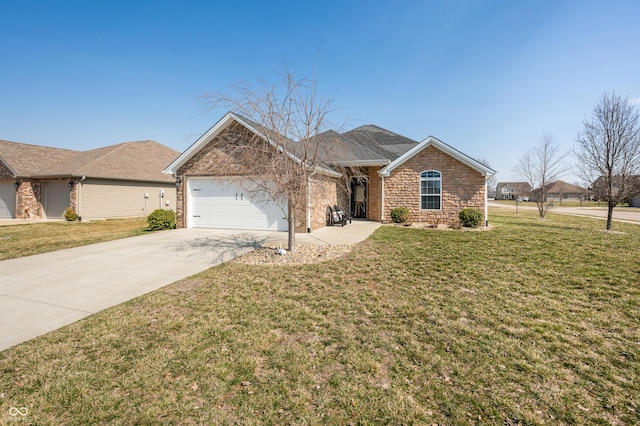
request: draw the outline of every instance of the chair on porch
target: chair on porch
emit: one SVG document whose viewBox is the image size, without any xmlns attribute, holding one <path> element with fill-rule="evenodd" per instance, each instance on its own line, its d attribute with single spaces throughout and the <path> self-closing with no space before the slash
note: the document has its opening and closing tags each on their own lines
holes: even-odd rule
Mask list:
<svg viewBox="0 0 640 426">
<path fill-rule="evenodd" d="M 343 226 L 347 224 L 347 222 L 351 223 L 351 218 L 345 213 L 335 204 L 334 207 L 328 206 L 327 209 L 327 225 L 335 225 L 339 224 Z"/>
</svg>

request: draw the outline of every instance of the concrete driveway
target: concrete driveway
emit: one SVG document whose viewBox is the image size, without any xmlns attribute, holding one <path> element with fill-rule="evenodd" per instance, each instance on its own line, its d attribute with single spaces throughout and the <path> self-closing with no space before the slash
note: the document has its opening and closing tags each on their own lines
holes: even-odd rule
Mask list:
<svg viewBox="0 0 640 426">
<path fill-rule="evenodd" d="M 281 242 L 286 246 L 287 232 L 238 231 L 207 229 L 179 229 L 10 260 L 0 261 L 0 351 L 68 324 L 112 306 L 116 305 L 195 274 L 257 248 Z M 355 222 L 347 226 L 322 228 L 311 234 L 297 234 L 297 244 L 351 244 L 366 239 L 380 224 L 373 222 Z"/>
</svg>

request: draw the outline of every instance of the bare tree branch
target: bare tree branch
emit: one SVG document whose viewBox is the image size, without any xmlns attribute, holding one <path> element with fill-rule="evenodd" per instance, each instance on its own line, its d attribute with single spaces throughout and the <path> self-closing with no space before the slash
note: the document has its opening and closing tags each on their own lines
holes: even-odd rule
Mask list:
<svg viewBox="0 0 640 426">
<path fill-rule="evenodd" d="M 515 172 L 533 188 L 540 218 L 543 219 L 549 207 L 553 203 L 554 199 L 548 199 L 547 193 L 549 185 L 559 179 L 567 172 L 568 168 L 563 161 L 564 157 L 561 151 L 558 143 L 553 136 L 544 132 L 539 142 L 528 150 L 519 160 L 516 167 Z"/>
<path fill-rule="evenodd" d="M 590 120 L 585 119 L 583 123 L 584 129 L 577 134 L 574 152 L 578 162 L 577 167 L 581 178 L 592 183 L 595 195 L 601 199 L 607 200 L 608 212 L 606 229 L 611 230 L 613 210 L 615 206 L 640 191 L 639 185 L 640 163 L 640 118 L 637 108 L 624 98 L 614 92 L 610 94 L 604 92 L 601 97 L 599 104 L 594 107 Z"/>
<path fill-rule="evenodd" d="M 333 111 L 331 99 L 318 98 L 316 80 L 298 79 L 291 73 L 286 71 L 281 74 L 280 85 L 271 85 L 261 78 L 256 91 L 245 83 L 237 85 L 227 91 L 206 94 L 202 97 L 211 109 L 225 107 L 247 120 L 256 132 L 245 131 L 244 143 L 219 148 L 231 158 L 220 158 L 221 163 L 232 160 L 238 164 L 251 166 L 232 170 L 227 175 L 231 178 L 249 179 L 252 185 L 246 190 L 262 194 L 265 199 L 272 199 L 281 206 L 289 224 L 288 250 L 295 251 L 296 206 L 304 203 L 310 182 L 315 174 L 327 169 L 326 161 L 338 147 L 339 140 L 322 138 L 322 144 L 316 137 L 328 128 L 328 115 Z M 341 188 L 348 192 L 350 188 L 348 184 L 349 170 L 333 166 L 334 171 L 342 172 Z"/>
</svg>

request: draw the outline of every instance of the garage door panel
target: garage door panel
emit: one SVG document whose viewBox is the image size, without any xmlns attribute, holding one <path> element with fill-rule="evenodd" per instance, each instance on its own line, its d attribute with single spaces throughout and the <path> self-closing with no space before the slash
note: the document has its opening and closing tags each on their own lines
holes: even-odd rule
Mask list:
<svg viewBox="0 0 640 426">
<path fill-rule="evenodd" d="M 15 210 L 16 188 L 13 181 L 9 182 L 0 182 L 0 218 L 5 219 L 13 218 Z"/>
<path fill-rule="evenodd" d="M 189 183 L 191 196 L 190 201 L 191 220 L 189 226 L 198 227 L 208 227 L 234 229 L 279 230 L 287 230 L 287 223 L 282 213 L 275 203 L 264 202 L 264 197 L 252 197 L 247 190 L 249 183 L 245 181 L 244 185 L 227 180 L 213 178 L 211 179 L 190 179 Z"/>
</svg>

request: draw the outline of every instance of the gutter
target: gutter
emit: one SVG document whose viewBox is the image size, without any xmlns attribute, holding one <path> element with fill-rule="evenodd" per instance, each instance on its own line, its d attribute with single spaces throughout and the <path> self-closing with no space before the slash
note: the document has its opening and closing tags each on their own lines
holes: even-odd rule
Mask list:
<svg viewBox="0 0 640 426">
<path fill-rule="evenodd" d="M 381 176 L 381 223 L 384 223 L 384 207 L 385 203 L 384 201 L 385 195 L 384 197 L 384 192 L 385 184 L 384 186 L 385 181 L 384 176 Z"/>
</svg>

